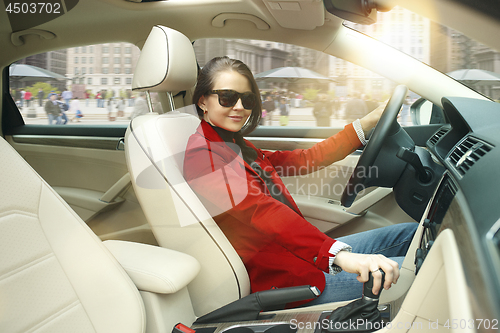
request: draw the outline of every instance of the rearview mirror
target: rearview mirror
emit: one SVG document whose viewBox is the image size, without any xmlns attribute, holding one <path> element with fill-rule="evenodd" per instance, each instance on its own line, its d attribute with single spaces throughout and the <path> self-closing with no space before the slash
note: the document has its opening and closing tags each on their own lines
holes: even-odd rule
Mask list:
<svg viewBox="0 0 500 333">
<path fill-rule="evenodd" d="M 352 0 L 348 1 L 344 0 L 323 0 L 325 8 L 328 12 L 336 16 L 352 22 L 367 25 L 375 23 L 377 19 L 377 11 L 385 12 L 392 10 L 393 5 L 387 5 L 379 4 L 373 0 Z"/>
</svg>

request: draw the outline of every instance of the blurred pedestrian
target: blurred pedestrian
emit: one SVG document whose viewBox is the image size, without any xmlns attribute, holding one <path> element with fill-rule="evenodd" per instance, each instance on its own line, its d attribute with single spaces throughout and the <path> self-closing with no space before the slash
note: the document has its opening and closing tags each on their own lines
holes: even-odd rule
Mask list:
<svg viewBox="0 0 500 333">
<path fill-rule="evenodd" d="M 287 102 L 286 97 L 282 97 L 280 101 L 280 126 L 287 126 L 289 122 L 289 118 L 290 108 L 289 104 Z"/>
<path fill-rule="evenodd" d="M 319 94 L 316 102 L 313 108 L 313 115 L 315 116 L 317 125 L 319 127 L 331 127 L 331 120 L 330 118 L 333 112 L 332 108 L 333 108 L 331 101 L 329 99 L 327 94 Z"/>
<path fill-rule="evenodd" d="M 351 99 L 347 101 L 346 105 L 345 106 L 345 117 L 347 122 L 350 123 L 356 120 L 356 119 L 360 119 L 367 115 L 367 108 L 365 103 L 361 98 L 360 100 L 360 95 L 358 92 L 354 92 Z"/>
<path fill-rule="evenodd" d="M 123 97 L 119 97 L 121 98 L 117 101 L 116 110 L 117 108 L 117 117 L 124 117 L 125 113 L 126 103 Z"/>
<path fill-rule="evenodd" d="M 47 115 L 49 124 L 51 126 L 55 119 L 56 121 L 56 125 L 60 124 L 61 122 L 61 110 L 57 102 L 57 94 L 52 94 L 49 99 L 45 104 L 45 105 L 44 109 Z"/>
<path fill-rule="evenodd" d="M 74 97 L 73 96 L 72 92 L 67 89 L 62 92 L 62 97 L 69 108 L 70 104 L 70 100 Z"/>
<path fill-rule="evenodd" d="M 37 95 L 39 103 L 40 108 L 42 105 L 43 107 L 44 92 L 42 88 L 39 88 L 38 94 Z"/>
<path fill-rule="evenodd" d="M 103 90 L 100 90 L 96 96 L 97 100 L 97 107 L 100 108 L 104 108 L 104 101 L 106 96 L 106 92 Z"/>
<path fill-rule="evenodd" d="M 78 97 L 74 97 L 76 98 L 72 100 L 74 101 L 71 101 L 70 110 L 71 113 L 74 113 L 75 116 L 72 119 L 72 121 L 75 121 L 80 122 L 81 117 L 83 116 L 81 110 L 81 105 L 79 100 Z"/>
<path fill-rule="evenodd" d="M 24 89 L 25 88 L 21 89 L 20 94 L 20 106 L 23 107 L 24 105 L 24 99 L 26 92 Z"/>
<path fill-rule="evenodd" d="M 26 91 L 24 95 L 24 99 L 26 104 L 26 107 L 29 107 L 30 105 L 31 99 L 32 101 L 32 96 L 33 96 L 31 92 L 30 91 Z"/>
<path fill-rule="evenodd" d="M 128 106 L 132 106 L 133 105 L 132 92 L 129 88 L 128 90 L 127 88 L 126 93 L 128 104 Z"/>
<path fill-rule="evenodd" d="M 61 96 L 59 96 L 56 98 L 57 102 L 58 107 L 59 105 L 60 111 L 60 120 L 59 124 L 60 124 L 64 125 L 68 123 L 68 118 L 66 112 L 69 108 L 67 104 L 63 100 Z"/>
<path fill-rule="evenodd" d="M 111 121 L 115 121 L 116 119 L 115 113 L 113 109 L 113 102 L 111 97 L 108 101 L 107 107 L 108 115 L 108 120 Z"/>
<path fill-rule="evenodd" d="M 85 100 L 86 100 L 85 104 L 88 108 L 89 105 L 89 102 L 90 94 L 88 90 L 87 89 L 84 93 Z"/>
<path fill-rule="evenodd" d="M 149 109 L 147 103 L 145 99 L 145 94 L 144 92 L 140 92 L 138 97 L 135 100 L 134 105 L 134 109 L 129 119 L 133 119 L 138 116 L 149 112 Z"/>
<path fill-rule="evenodd" d="M 304 106 L 303 95 L 299 93 L 299 94 L 296 95 L 296 107 L 299 108 L 303 108 Z"/>
<path fill-rule="evenodd" d="M 262 111 L 263 113 L 265 112 L 266 114 L 264 118 L 266 121 L 266 118 L 268 123 L 271 127 L 272 123 L 272 118 L 273 112 L 275 109 L 275 103 L 271 95 L 269 93 L 267 96 L 266 94 L 265 100 L 263 103 L 262 107 Z"/>
</svg>

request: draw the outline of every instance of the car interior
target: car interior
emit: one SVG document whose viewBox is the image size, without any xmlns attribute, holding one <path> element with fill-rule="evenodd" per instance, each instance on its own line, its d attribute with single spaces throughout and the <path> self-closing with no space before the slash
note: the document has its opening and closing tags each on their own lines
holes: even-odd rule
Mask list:
<svg viewBox="0 0 500 333">
<path fill-rule="evenodd" d="M 499 29 L 499 21 L 462 1 L 389 1 L 369 2 L 373 8 L 343 7 L 339 1 L 279 1 L 257 0 L 233 1 L 185 1 L 65 0 L 64 14 L 37 22 L 3 11 L 0 26 L 3 49 L 0 59 L 3 72 L 1 84 L 0 195 L 0 332 L 205 332 L 334 332 L 334 311 L 350 305 L 351 301 L 287 309 L 283 306 L 291 300 L 310 299 L 313 285 L 299 290 L 270 290 L 268 294 L 251 293 L 249 278 L 243 262 L 182 175 L 185 145 L 200 123 L 190 99 L 199 68 L 193 42 L 206 37 L 268 40 L 308 47 L 351 62 L 391 79 L 395 83 L 390 102 L 365 148 L 311 175 L 283 178 L 306 219 L 329 236 L 336 237 L 403 222 L 420 223 L 401 268 L 401 278 L 391 289 L 382 291 L 377 304 L 385 325 L 370 330 L 412 332 L 425 331 L 496 332 L 500 315 L 500 227 L 496 193 L 500 114 L 499 104 L 429 66 L 344 24 L 344 19 L 369 24 L 378 10 L 385 11 L 399 5 L 465 32 L 493 48 L 500 49 L 498 40 L 484 29 Z M 137 45 L 141 50 L 132 81 L 132 90 L 158 96 L 161 112 L 150 103 L 150 112 L 124 124 L 68 126 L 26 124 L 23 115 L 9 94 L 9 65 L 19 59 L 49 50 L 122 41 Z M 276 127 L 260 127 L 246 138 L 259 148 L 268 150 L 307 148 L 342 128 Z M 411 106 L 414 119 L 424 118 L 424 106 L 431 105 L 431 115 L 443 120 L 402 128 L 396 121 L 408 89 L 423 97 Z M 305 193 L 302 189 L 320 188 L 324 183 L 343 188 L 339 193 Z M 358 177 L 357 169 L 376 167 L 381 174 Z M 360 184 L 369 189 L 362 191 L 349 191 Z"/>
</svg>

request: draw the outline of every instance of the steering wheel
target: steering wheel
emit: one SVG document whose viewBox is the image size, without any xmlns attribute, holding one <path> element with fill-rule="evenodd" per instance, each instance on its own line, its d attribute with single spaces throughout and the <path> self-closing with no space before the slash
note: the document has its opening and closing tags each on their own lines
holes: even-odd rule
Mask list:
<svg viewBox="0 0 500 333">
<path fill-rule="evenodd" d="M 400 85 L 395 88 L 394 92 L 384 110 L 381 117 L 376 126 L 367 144 L 364 149 L 352 174 L 343 192 L 341 199 L 341 204 L 345 207 L 350 207 L 354 201 L 358 193 L 368 187 L 374 185 L 369 183 L 368 175 L 374 163 L 382 148 L 386 138 L 400 130 L 400 126 L 397 121 L 397 116 L 403 104 L 407 94 L 408 89 L 405 85 Z"/>
</svg>

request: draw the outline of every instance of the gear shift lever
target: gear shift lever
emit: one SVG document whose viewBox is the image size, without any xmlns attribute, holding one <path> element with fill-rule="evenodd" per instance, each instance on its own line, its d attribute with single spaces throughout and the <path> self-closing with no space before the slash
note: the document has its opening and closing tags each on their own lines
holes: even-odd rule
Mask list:
<svg viewBox="0 0 500 333">
<path fill-rule="evenodd" d="M 385 272 L 381 269 L 378 270 L 382 273 L 382 277 L 381 286 L 379 292 L 377 295 L 373 294 L 372 289 L 373 289 L 374 279 L 372 272 L 369 273 L 369 277 L 368 281 L 363 284 L 363 294 L 362 299 L 366 300 L 367 301 L 376 301 L 378 302 L 381 291 L 382 291 L 385 279 Z"/>
<path fill-rule="evenodd" d="M 385 278 L 385 273 L 380 269 L 382 276 L 382 281 L 379 293 L 376 295 L 372 292 L 374 280 L 372 273 L 370 271 L 368 281 L 363 284 L 363 293 L 362 297 L 342 307 L 338 308 L 331 313 L 329 317 L 330 324 L 327 330 L 328 333 L 347 332 L 355 332 L 359 333 L 363 332 L 372 332 L 383 328 L 381 315 L 378 309 L 378 304 L 380 293 L 381 293 Z"/>
</svg>

